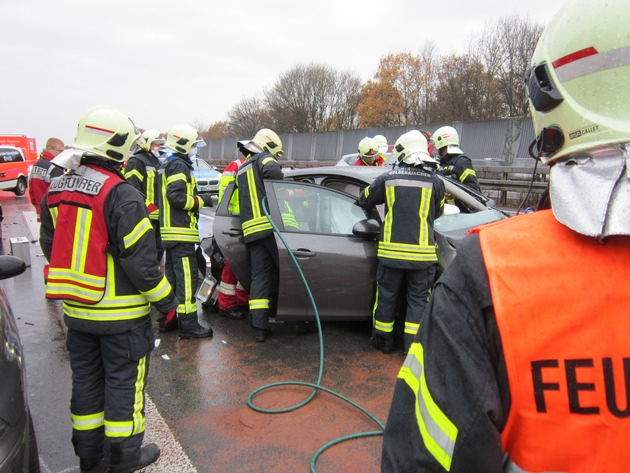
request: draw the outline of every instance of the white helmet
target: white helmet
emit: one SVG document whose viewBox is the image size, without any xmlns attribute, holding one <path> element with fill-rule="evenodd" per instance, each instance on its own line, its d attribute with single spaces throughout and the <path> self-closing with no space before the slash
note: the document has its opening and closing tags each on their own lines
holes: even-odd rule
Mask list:
<svg viewBox="0 0 630 473">
<path fill-rule="evenodd" d="M 373 139 L 375 140 L 379 147 L 379 151 L 380 153 L 384 153 L 388 151 L 388 142 L 385 136 L 383 135 L 375 135 Z"/>
<path fill-rule="evenodd" d="M 282 142 L 278 135 L 271 129 L 264 128 L 258 131 L 252 140 L 246 140 L 242 141 L 242 146 L 253 153 L 260 153 L 264 151 L 268 152 L 276 158 L 280 158 L 283 156 L 284 152 L 282 148 Z"/>
<path fill-rule="evenodd" d="M 198 131 L 192 126 L 185 124 L 180 124 L 172 127 L 169 131 L 165 143 L 165 147 L 177 153 L 188 155 L 193 148 L 202 147 L 206 145 L 205 141 L 200 137 Z"/>
<path fill-rule="evenodd" d="M 443 126 L 436 130 L 431 137 L 431 140 L 437 150 L 447 147 L 446 152 L 448 154 L 464 154 L 460 147 L 460 143 L 459 136 L 455 128 L 448 126 Z"/>
<path fill-rule="evenodd" d="M 126 159 L 132 147 L 140 135 L 132 120 L 119 110 L 106 106 L 96 106 L 87 110 L 78 122 L 77 135 L 74 142 L 74 148 L 118 162 L 122 162 Z"/>
<path fill-rule="evenodd" d="M 162 145 L 166 142 L 160 131 L 156 129 L 146 129 L 141 135 L 137 142 L 140 149 L 147 151 L 151 151 L 152 144 Z"/>
<path fill-rule="evenodd" d="M 359 142 L 358 149 L 359 156 L 363 158 L 373 158 L 379 155 L 379 146 L 375 139 L 369 137 L 365 137 Z"/>
<path fill-rule="evenodd" d="M 416 130 L 412 130 L 398 137 L 394 147 L 394 152 L 397 162 L 399 163 L 403 162 L 410 165 L 417 165 L 421 163 L 437 164 L 437 161 L 430 156 L 428 152 L 428 144 L 426 139 L 420 131 Z"/>
</svg>

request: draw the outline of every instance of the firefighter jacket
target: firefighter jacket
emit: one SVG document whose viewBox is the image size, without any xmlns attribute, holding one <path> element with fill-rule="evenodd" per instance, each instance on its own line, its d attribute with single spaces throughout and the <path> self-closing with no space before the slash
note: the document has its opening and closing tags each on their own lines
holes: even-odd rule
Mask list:
<svg viewBox="0 0 630 473">
<path fill-rule="evenodd" d="M 282 180 L 283 176 L 281 166 L 269 152 L 262 152 L 249 157 L 237 172 L 237 183 L 239 196 L 240 214 L 240 219 L 245 243 L 268 237 L 273 234 L 273 228 L 268 218 L 264 213 L 262 201 L 266 194 L 263 180 L 269 179 Z"/>
<path fill-rule="evenodd" d="M 236 181 L 236 176 L 238 171 L 245 161 L 245 158 L 241 158 L 230 163 L 224 169 L 219 182 L 219 189 L 218 202 L 221 202 L 224 193 L 229 184 Z M 236 190 L 232 193 L 228 207 L 228 212 L 237 216 L 240 212 L 238 191 Z"/>
<path fill-rule="evenodd" d="M 170 285 L 155 263 L 157 256 L 153 231 L 144 203 L 138 192 L 125 182 L 122 175 L 104 161 L 97 158 L 84 158 L 82 165 L 74 172 L 53 181 L 47 195 L 43 200 L 40 242 L 43 251 L 50 264 L 46 293 L 47 298 L 62 299 L 66 323 L 69 328 L 91 333 L 120 333 L 145 322 L 150 312 L 150 305 L 154 304 L 159 311 L 166 312 L 177 307 L 177 301 Z"/>
<path fill-rule="evenodd" d="M 197 195 L 195 179 L 192 173 L 193 168 L 191 160 L 183 154 L 175 153 L 167 159 L 162 178 L 162 184 L 160 206 L 160 231 L 163 245 L 166 249 L 178 243 L 199 243 L 198 224 L 199 209 L 205 205 L 203 199 Z"/>
<path fill-rule="evenodd" d="M 159 171 L 161 164 L 160 159 L 146 151 L 142 150 L 130 157 L 126 164 L 124 175 L 127 181 L 143 195 L 150 219 L 155 221 L 159 220 L 159 200 L 161 193 L 161 178 Z"/>
<path fill-rule="evenodd" d="M 476 191 L 482 193 L 477 179 L 476 173 L 473 168 L 471 160 L 466 155 L 460 155 L 448 154 L 440 158 L 441 167 L 439 173 L 450 178 L 458 181 Z"/>
<path fill-rule="evenodd" d="M 51 162 L 54 157 L 49 151 L 43 151 L 38 160 L 31 167 L 28 178 L 28 189 L 31 202 L 36 208 L 37 217 L 39 218 L 41 211 L 40 206 L 42 199 L 48 190 L 51 180 L 62 175 L 64 170 L 54 165 Z"/>
<path fill-rule="evenodd" d="M 630 388 L 627 381 L 630 291 L 630 237 L 609 237 L 604 244 L 571 231 L 557 222 L 550 209 L 516 217 L 479 228 L 478 233 L 464 239 L 455 258 L 438 281 L 421 322 L 421 329 L 399 374 L 384 436 L 382 472 L 443 471 L 454 473 L 626 472 L 630 463 L 630 452 L 627 448 Z M 611 279 L 616 284 L 598 284 Z"/>
<path fill-rule="evenodd" d="M 385 266 L 403 269 L 419 269 L 425 267 L 427 263 L 434 263 L 438 261 L 433 227 L 434 221 L 443 213 L 445 189 L 442 181 L 434 172 L 418 167 L 402 164 L 393 170 L 385 173 L 376 178 L 373 183 L 362 192 L 358 202 L 361 207 L 368 209 L 380 204 L 385 204 L 385 216 L 381 228 L 377 254 L 380 262 Z"/>
<path fill-rule="evenodd" d="M 383 155 L 379 154 L 373 162 L 372 164 L 369 164 L 365 161 L 359 156 L 357 160 L 354 165 L 355 166 L 381 166 L 385 163 L 385 159 Z"/>
</svg>

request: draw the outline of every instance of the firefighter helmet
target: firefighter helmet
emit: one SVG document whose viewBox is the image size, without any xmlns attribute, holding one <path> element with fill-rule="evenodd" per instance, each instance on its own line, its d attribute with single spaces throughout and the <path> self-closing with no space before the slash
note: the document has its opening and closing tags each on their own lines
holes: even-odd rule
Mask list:
<svg viewBox="0 0 630 473">
<path fill-rule="evenodd" d="M 165 143 L 165 147 L 175 152 L 188 155 L 194 147 L 195 148 L 202 147 L 206 145 L 205 141 L 201 138 L 197 130 L 192 126 L 185 124 L 179 124 L 174 126 L 169 131 Z"/>
<path fill-rule="evenodd" d="M 147 151 L 151 151 L 152 144 L 163 145 L 165 141 L 160 131 L 156 129 L 146 129 L 141 135 L 137 142 L 140 149 Z"/>
<path fill-rule="evenodd" d="M 379 153 L 379 146 L 375 139 L 366 137 L 359 142 L 358 150 L 360 157 L 365 158 L 372 158 L 376 157 Z"/>
<path fill-rule="evenodd" d="M 428 144 L 426 139 L 420 131 L 416 130 L 411 130 L 398 138 L 394 146 L 394 153 L 398 163 L 404 162 L 404 163 L 412 165 L 417 165 L 423 162 L 431 164 L 437 164 L 437 161 L 430 156 L 428 152 Z"/>
<path fill-rule="evenodd" d="M 279 136 L 271 129 L 263 128 L 258 131 L 252 140 L 244 140 L 242 143 L 245 148 L 255 154 L 265 151 L 270 153 L 276 158 L 280 158 L 283 156 L 284 152 L 282 148 L 282 142 Z"/>
<path fill-rule="evenodd" d="M 603 145 L 630 142 L 630 54 L 630 36 L 619 32 L 626 31 L 630 13 L 626 0 L 614 0 L 603 2 L 594 2 L 587 0 L 573 0 L 566 3 L 550 22 L 540 39 L 532 57 L 531 65 L 525 77 L 536 138 L 538 157 L 548 165 L 576 152 Z"/>
<path fill-rule="evenodd" d="M 384 153 L 388 151 L 388 142 L 385 136 L 383 135 L 375 135 L 373 139 L 375 140 L 379 147 L 379 151 L 380 153 Z"/>
<path fill-rule="evenodd" d="M 76 137 L 74 143 L 74 148 L 118 162 L 126 160 L 130 151 L 140 134 L 131 119 L 119 110 L 108 106 L 96 106 L 87 110 L 79 120 Z"/>
<path fill-rule="evenodd" d="M 460 143 L 459 136 L 455 128 L 448 126 L 443 126 L 436 130 L 431 137 L 431 140 L 437 150 L 441 150 L 442 148 L 447 147 L 446 154 L 464 154 L 460 147 Z"/>
</svg>

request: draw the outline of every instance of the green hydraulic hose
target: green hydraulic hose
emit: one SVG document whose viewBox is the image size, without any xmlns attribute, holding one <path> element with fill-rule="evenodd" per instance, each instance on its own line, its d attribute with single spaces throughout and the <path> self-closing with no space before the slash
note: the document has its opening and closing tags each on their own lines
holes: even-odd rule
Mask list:
<svg viewBox="0 0 630 473">
<path fill-rule="evenodd" d="M 298 381 L 293 381 L 277 382 L 261 386 L 250 393 L 247 399 L 247 405 L 252 409 L 258 412 L 269 414 L 273 414 L 284 413 L 296 410 L 307 404 L 314 398 L 318 391 L 324 391 L 348 403 L 358 409 L 375 422 L 380 429 L 376 431 L 357 433 L 337 438 L 319 448 L 312 458 L 311 463 L 311 472 L 316 473 L 316 469 L 315 465 L 320 455 L 328 448 L 340 443 L 353 439 L 383 435 L 384 427 L 381 421 L 368 411 L 350 399 L 330 389 L 324 387 L 320 384 L 323 376 L 324 366 L 324 352 L 322 328 L 318 310 L 308 283 L 294 254 L 270 216 L 267 207 L 267 199 L 265 195 L 262 202 L 264 213 L 270 221 L 274 231 L 279 237 L 291 258 L 300 275 L 309 296 L 315 315 L 318 329 L 320 354 L 320 363 L 317 383 L 310 383 Z M 300 386 L 307 386 L 313 388 L 311 394 L 304 400 L 292 406 L 280 409 L 266 409 L 259 407 L 254 404 L 253 399 L 257 394 L 267 389 L 274 387 L 287 385 Z"/>
</svg>

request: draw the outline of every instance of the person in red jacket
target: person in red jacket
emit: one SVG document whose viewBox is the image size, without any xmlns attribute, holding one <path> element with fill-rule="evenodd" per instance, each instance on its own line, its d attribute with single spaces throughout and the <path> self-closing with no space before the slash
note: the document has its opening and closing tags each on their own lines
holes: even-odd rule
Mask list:
<svg viewBox="0 0 630 473">
<path fill-rule="evenodd" d="M 354 166 L 382 166 L 385 160 L 379 150 L 379 145 L 373 138 L 367 137 L 359 142 L 358 150 L 359 156 Z"/>
<path fill-rule="evenodd" d="M 52 164 L 52 160 L 60 153 L 64 150 L 65 146 L 62 140 L 58 138 L 52 137 L 47 140 L 46 145 L 39 157 L 36 163 L 32 165 L 29 174 L 29 181 L 28 186 L 30 201 L 35 206 L 38 222 L 40 219 L 41 205 L 41 201 L 48 190 L 51 180 L 63 174 L 63 169 Z"/>
<path fill-rule="evenodd" d="M 504 473 L 508 472 L 621 473 L 628 472 L 630 427 L 630 158 L 630 36 L 619 31 L 627 31 L 630 15 L 626 0 L 569 0 L 561 7 L 540 38 L 525 78 L 536 139 L 536 157 L 550 167 L 550 208 L 514 217 L 480 227 L 458 245 L 457 255 L 436 284 L 416 336 L 398 376 L 383 439 L 382 472 Z"/>
</svg>

